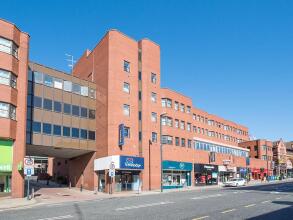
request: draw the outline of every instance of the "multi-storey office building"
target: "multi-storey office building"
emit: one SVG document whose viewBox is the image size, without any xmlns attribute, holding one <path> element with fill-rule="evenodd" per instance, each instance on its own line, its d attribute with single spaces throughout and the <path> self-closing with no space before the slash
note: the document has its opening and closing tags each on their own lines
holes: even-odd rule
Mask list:
<svg viewBox="0 0 293 220">
<path fill-rule="evenodd" d="M 221 182 L 233 176 L 245 176 L 249 165 L 247 161 L 249 149 L 238 147 L 238 142 L 249 141 L 248 128 L 200 110 L 194 106 L 190 98 L 160 86 L 160 47 L 155 43 L 147 39 L 136 41 L 115 30 L 110 30 L 92 51 L 87 50 L 75 65 L 72 75 L 27 60 L 28 36 L 20 32 L 14 25 L 1 20 L 0 37 L 13 42 L 10 51 L 0 51 L 6 62 L 0 61 L 0 67 L 10 78 L 9 85 L 0 85 L 4 92 L 0 94 L 0 100 L 6 107 L 1 110 L 7 114 L 0 119 L 7 127 L 0 130 L 1 143 L 0 150 L 5 151 L 9 145 L 14 153 L 9 156 L 12 167 L 12 196 L 23 196 L 23 172 L 22 160 L 25 155 L 57 158 L 48 163 L 51 174 L 65 176 L 72 186 L 83 187 L 92 190 L 97 187 L 101 191 L 108 191 L 111 183 L 115 191 L 136 190 L 141 185 L 143 190 L 159 189 L 161 184 L 161 167 L 164 188 L 177 188 L 197 184 L 211 184 Z M 111 182 L 108 176 L 109 167 L 112 162 L 116 167 L 115 179 Z M 163 145 L 162 164 L 160 160 L 160 140 L 161 136 Z M 14 54 L 15 48 L 19 49 L 17 59 Z M 18 34 L 11 34 L 15 30 Z M 14 36 L 20 36 L 20 40 Z"/>
<path fill-rule="evenodd" d="M 257 139 L 259 140 L 255 140 L 247 141 L 239 143 L 239 146 L 245 148 L 249 149 L 250 153 L 250 157 L 252 161 L 256 159 L 260 159 L 254 163 L 254 166 L 251 166 L 251 178 L 256 179 L 261 179 L 269 175 L 273 175 L 273 142 L 267 140 L 261 139 Z"/>
</svg>

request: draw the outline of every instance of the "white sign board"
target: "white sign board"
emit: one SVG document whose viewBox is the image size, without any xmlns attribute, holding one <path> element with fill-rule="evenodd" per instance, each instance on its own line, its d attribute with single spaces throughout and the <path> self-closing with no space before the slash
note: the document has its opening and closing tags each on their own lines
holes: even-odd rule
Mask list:
<svg viewBox="0 0 293 220">
<path fill-rule="evenodd" d="M 29 176 L 35 175 L 34 174 L 34 159 L 30 157 L 25 157 L 24 160 L 24 175 Z"/>
</svg>

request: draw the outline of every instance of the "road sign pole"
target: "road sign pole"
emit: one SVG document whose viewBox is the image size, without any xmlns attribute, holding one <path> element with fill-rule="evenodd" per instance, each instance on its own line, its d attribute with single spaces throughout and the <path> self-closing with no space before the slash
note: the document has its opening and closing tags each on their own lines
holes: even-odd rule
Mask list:
<svg viewBox="0 0 293 220">
<path fill-rule="evenodd" d="M 30 192 L 30 188 L 29 190 L 30 185 L 29 187 L 30 181 L 30 176 L 27 176 L 27 200 L 30 200 L 30 194 L 29 196 Z"/>
</svg>

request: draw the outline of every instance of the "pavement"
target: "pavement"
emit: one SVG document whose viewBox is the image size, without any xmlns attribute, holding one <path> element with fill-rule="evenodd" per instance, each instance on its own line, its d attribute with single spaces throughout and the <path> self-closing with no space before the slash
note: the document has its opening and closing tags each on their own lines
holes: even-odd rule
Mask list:
<svg viewBox="0 0 293 220">
<path fill-rule="evenodd" d="M 293 219 L 293 180 L 287 180 L 273 183 L 255 184 L 252 186 L 233 188 L 226 188 L 214 187 L 190 189 L 183 190 L 179 192 L 167 191 L 168 193 L 151 192 L 147 194 L 137 195 L 124 195 L 118 194 L 113 197 L 106 196 L 102 198 L 98 194 L 94 199 L 73 201 L 61 201 L 58 203 L 36 203 L 35 205 L 27 206 L 25 208 L 0 210 L 0 218 L 5 220 L 18 219 L 31 220 L 45 220 L 68 219 L 78 220 L 83 219 L 149 219 L 153 220 L 158 219 L 191 219 L 195 220 L 206 219 L 271 219 Z"/>
</svg>

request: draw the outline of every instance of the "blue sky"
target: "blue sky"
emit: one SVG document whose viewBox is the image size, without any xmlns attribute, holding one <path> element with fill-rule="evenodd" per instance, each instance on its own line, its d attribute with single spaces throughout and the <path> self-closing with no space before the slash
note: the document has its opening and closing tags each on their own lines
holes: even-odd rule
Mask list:
<svg viewBox="0 0 293 220">
<path fill-rule="evenodd" d="M 74 1 L 57 0 L 45 1 L 21 1 L 12 0 L 1 2 L 1 18 L 14 22 L 24 31 L 31 35 L 31 42 L 30 59 L 37 62 L 69 72 L 65 59 L 65 53 L 73 54 L 77 58 L 83 53 L 86 48 L 93 48 L 107 30 L 115 28 L 138 40 L 145 37 L 149 38 L 161 45 L 161 64 L 162 86 L 171 88 L 187 95 L 192 98 L 195 106 L 233 121 L 240 123 L 249 127 L 251 135 L 258 138 L 293 140 L 293 1 L 247 0 L 240 1 L 182 0 L 174 1 L 170 0 L 160 1 L 119 0 L 97 1 L 92 0 Z"/>
</svg>

